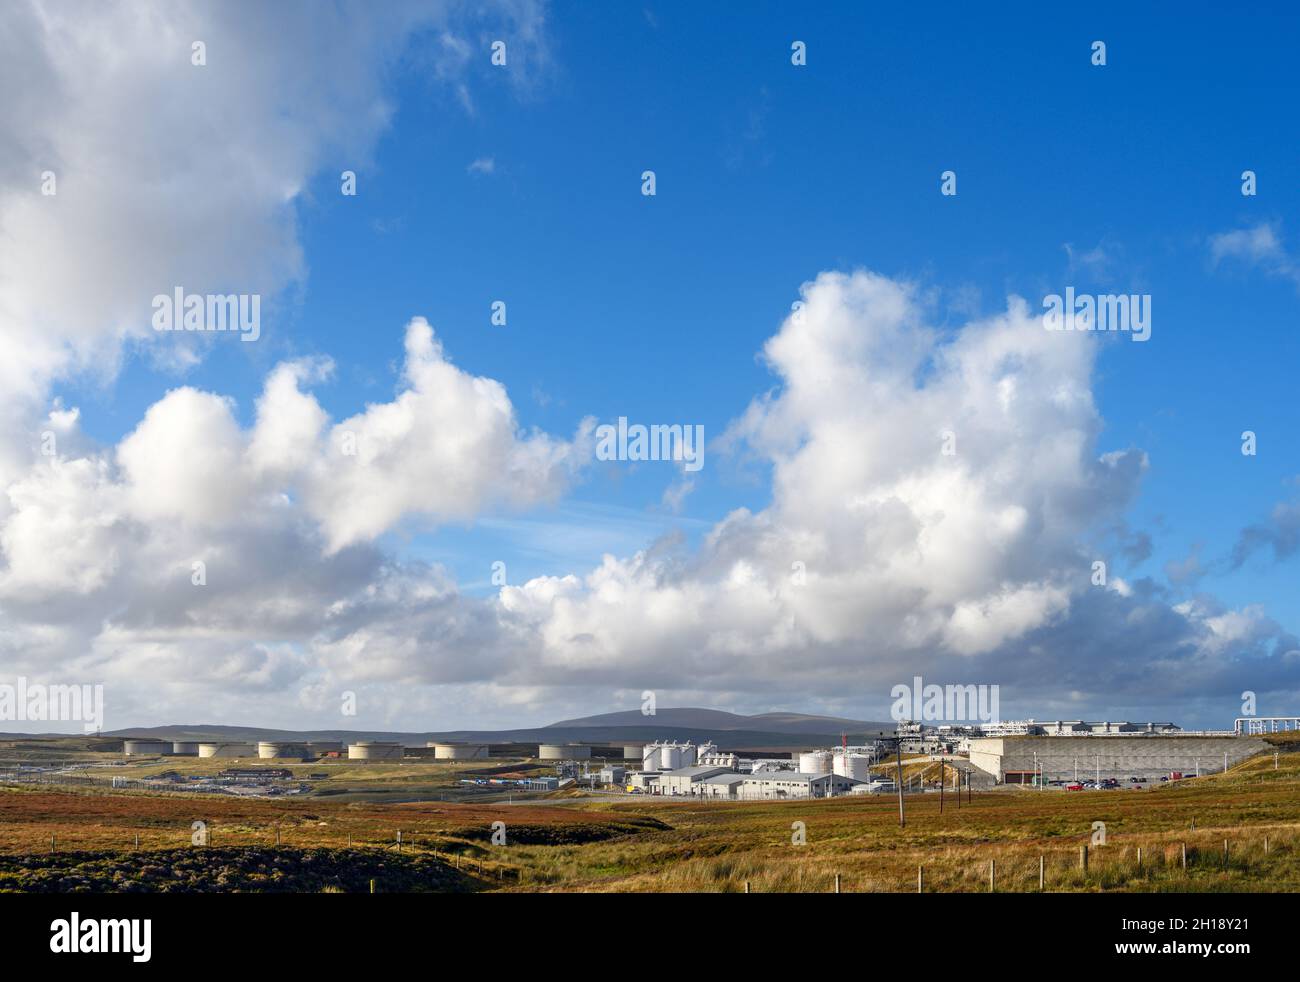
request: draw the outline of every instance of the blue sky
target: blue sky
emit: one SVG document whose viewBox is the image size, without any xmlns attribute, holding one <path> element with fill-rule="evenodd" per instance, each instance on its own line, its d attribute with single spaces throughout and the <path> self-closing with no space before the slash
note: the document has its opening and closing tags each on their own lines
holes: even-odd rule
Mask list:
<svg viewBox="0 0 1300 982">
<path fill-rule="evenodd" d="M 1205 559 L 1230 551 L 1241 526 L 1263 519 L 1300 471 L 1294 452 L 1300 406 L 1285 397 L 1299 353 L 1296 282 L 1247 268 L 1213 269 L 1205 240 L 1222 229 L 1286 220 L 1297 213 L 1296 146 L 1277 117 L 1297 89 L 1284 55 L 1300 16 L 1172 18 L 1156 10 L 1024 14 L 1023 10 L 911 13 L 835 5 L 813 12 L 760 3 L 742 25 L 724 12 L 677 4 L 591 8 L 570 4 L 552 21 L 554 68 L 525 91 L 485 71 L 472 116 L 401 63 L 394 72 L 394 121 L 368 166 L 356 165 L 361 193 L 342 198 L 333 168 L 317 176 L 299 210 L 308 274 L 295 301 L 279 307 L 266 348 L 217 352 L 185 380 L 234 394 L 249 413 L 270 353 L 324 353 L 339 363 L 338 380 L 319 394 L 336 415 L 391 396 L 403 323 L 416 313 L 429 317 L 458 366 L 505 382 L 524 426 L 567 432 L 584 416 L 702 423 L 713 436 L 774 380 L 754 356 L 787 312 L 799 283 L 825 268 L 866 268 L 919 281 L 964 315 L 996 313 L 1012 292 L 1034 301 L 1065 288 L 1153 293 L 1153 344 L 1109 343 L 1096 379 L 1107 448 L 1143 447 L 1153 459 L 1133 524 L 1161 530 L 1141 571 L 1155 576 L 1203 542 Z M 763 505 L 762 475 L 737 471 L 711 466 L 677 522 L 659 502 L 673 475 L 653 466 L 595 473 L 573 495 L 592 523 L 611 522 L 608 545 L 593 536 L 561 555 L 596 563 L 602 551 L 626 549 L 623 521 L 693 531 L 739 505 Z M 487 553 L 530 575 L 550 572 L 545 555 L 488 529 L 451 528 L 411 546 L 472 580 Z M 1212 580 L 1215 591 L 1235 603 L 1264 602 L 1293 628 L 1294 571 L 1258 563 Z M 117 440 L 176 378 L 133 364 L 104 405 L 100 437 Z M 1068 248 L 1108 256 L 1103 272 L 1071 272 Z M 1239 454 L 1241 430 L 1260 433 L 1261 453 L 1252 460 Z M 649 167 L 659 178 L 655 199 L 640 196 L 640 173 Z M 938 195 L 940 172 L 958 172 L 956 199 Z M 1242 169 L 1260 174 L 1257 197 L 1240 195 Z M 790 39 L 807 42 L 808 65 L 790 65 Z M 488 324 L 494 299 L 508 302 L 507 327 Z M 1090 65 L 1092 40 L 1107 40 L 1107 66 Z M 492 174 L 470 172 L 474 160 L 492 160 Z M 64 400 L 84 403 L 89 393 L 70 388 Z"/>
<path fill-rule="evenodd" d="M 471 54 L 455 86 L 429 67 L 444 29 L 411 31 L 374 83 L 392 114 L 370 142 L 321 150 L 289 205 L 303 272 L 269 297 L 259 344 L 218 343 L 183 373 L 149 356 L 150 337 L 128 347 L 114 378 L 65 371 L 51 380 L 49 394 L 80 408 L 83 433 L 104 447 L 121 442 L 168 390 L 183 385 L 232 397 L 240 425 L 251 429 L 267 372 L 287 358 L 330 357 L 335 374 L 310 389 L 335 421 L 393 399 L 400 388 L 403 330 L 412 317 L 425 316 L 455 367 L 504 384 L 520 428 L 568 439 L 584 419 L 702 424 L 713 441 L 780 380 L 760 356 L 807 283 L 825 271 L 867 270 L 914 287 L 931 326 L 952 339 L 971 321 L 1001 314 L 1014 294 L 1040 312 L 1043 296 L 1065 290 L 1150 294 L 1154 321 L 1149 343 L 1100 336 L 1090 385 L 1102 426 L 1096 452 L 1143 450 L 1149 464 L 1132 499 L 1079 537 L 1127 581 L 1154 580 L 1172 605 L 1202 592 L 1235 609 L 1259 604 L 1284 631 L 1295 632 L 1296 559 L 1258 549 L 1238 569 L 1228 560 L 1243 531 L 1297 496 L 1296 318 L 1300 305 L 1297 142 L 1287 122 L 1297 97 L 1292 50 L 1300 13 L 1281 9 L 1244 14 L 1203 5 L 1101 5 L 1086 11 L 932 5 L 913 11 L 855 4 L 726 6 L 558 3 L 546 10 L 544 41 L 499 71 L 479 46 L 492 25 L 465 29 Z M 594 569 L 605 552 L 623 558 L 674 531 L 694 550 L 733 508 L 761 511 L 773 503 L 772 460 L 711 444 L 694 488 L 674 511 L 663 496 L 679 475 L 670 464 L 592 463 L 559 499 L 442 522 L 412 518 L 387 530 L 377 544 L 390 556 L 443 566 L 467 596 L 491 599 L 490 562 L 505 561 L 512 582 Z M 1274 238 L 1264 253 L 1213 255 L 1216 235 L 1266 227 Z M 1150 556 L 1126 561 L 1110 529 L 1150 536 Z M 1205 574 L 1171 584 L 1165 566 L 1198 555 Z M 356 197 L 338 193 L 343 169 L 358 173 Z M 492 301 L 508 303 L 508 325 L 489 324 Z M 957 172 L 957 196 L 939 194 L 942 171 Z M 1258 455 L 1240 454 L 1242 430 L 1257 432 Z M 1258 195 L 1242 196 L 1240 174 L 1257 172 Z M 791 65 L 790 44 L 807 43 L 807 66 Z M 1090 64 L 1092 41 L 1106 41 L 1106 66 Z M 640 194 L 644 169 L 656 171 L 657 195 Z M 215 266 L 211 289 L 239 287 Z"/>
</svg>

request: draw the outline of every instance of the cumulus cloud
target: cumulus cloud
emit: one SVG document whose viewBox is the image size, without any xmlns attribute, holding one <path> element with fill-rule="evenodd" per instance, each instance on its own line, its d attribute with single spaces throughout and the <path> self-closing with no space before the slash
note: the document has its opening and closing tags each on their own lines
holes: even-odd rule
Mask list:
<svg viewBox="0 0 1300 982">
<path fill-rule="evenodd" d="M 251 427 L 241 429 L 228 398 L 184 386 L 163 396 L 116 448 L 71 451 L 37 462 L 7 488 L 9 515 L 0 525 L 0 655 L 12 671 L 44 667 L 112 680 L 117 713 L 192 715 L 197 705 L 230 719 L 334 712 L 339 691 L 357 691 L 370 716 L 412 727 L 421 713 L 482 711 L 499 726 L 508 707 L 587 707 L 620 691 L 708 692 L 714 704 L 770 709 L 774 694 L 834 707 L 851 694 L 860 707 L 902 679 L 999 683 L 1005 704 L 1055 705 L 1061 691 L 1111 704 L 1127 695 L 1148 704 L 1153 687 L 1174 699 L 1251 688 L 1296 687 L 1300 645 L 1258 608 L 1226 609 L 1209 597 L 1174 598 L 1146 579 L 1093 586 L 1089 532 L 1119 528 L 1147 464 L 1142 451 L 1099 447 L 1101 421 L 1090 391 L 1096 349 L 1090 336 L 1046 332 L 1024 302 L 1013 297 L 1005 312 L 945 333 L 931 326 L 926 301 L 909 284 L 859 272 L 822 274 L 802 288 L 803 303 L 763 348 L 777 384 L 739 415 L 721 443 L 769 468 L 773 498 L 763 510 L 733 510 L 692 549 L 672 536 L 584 573 L 560 570 L 482 597 L 464 595 L 448 571 L 392 553 L 382 534 L 411 522 L 427 526 L 550 501 L 569 487 L 590 455 L 589 421 L 570 440 L 520 430 L 504 387 L 452 365 L 426 321 L 407 325 L 401 384 L 393 399 L 336 422 L 310 392 L 331 377 L 327 360 L 287 362 L 268 373 Z M 79 446 L 74 413 L 59 408 L 62 446 Z M 205 564 L 206 586 L 193 585 L 194 562 Z"/>
<path fill-rule="evenodd" d="M 556 671 L 612 668 L 649 678 L 814 679 L 847 672 L 861 679 L 929 651 L 961 656 L 992 652 L 1065 615 L 1089 565 L 1079 553 L 1077 538 L 1091 524 L 1120 510 L 1134 492 L 1146 462 L 1140 451 L 1096 452 L 1099 423 L 1088 382 L 1095 350 L 1081 334 L 1061 342 L 1017 299 L 1002 316 L 974 323 L 948 339 L 926 325 L 924 306 L 909 286 L 864 272 L 824 274 L 803 288 L 804 305 L 764 347 L 780 388 L 750 405 L 723 441 L 755 452 L 772 467 L 773 503 L 759 514 L 737 511 L 716 527 L 697 556 L 609 560 L 584 580 L 542 580 L 502 594 L 503 606 L 535 623 L 546 647 L 545 660 Z"/>
<path fill-rule="evenodd" d="M 468 86 L 468 64 L 444 54 L 448 47 L 487 50 L 486 36 L 508 38 L 512 53 L 511 76 L 521 76 L 545 61 L 544 9 L 532 0 L 501 0 L 477 7 L 454 0 L 419 0 L 386 4 L 183 0 L 139 3 L 18 0 L 7 6 L 0 43 L 0 261 L 0 483 L 23 465 L 22 435 L 53 379 L 84 370 L 112 376 L 126 344 L 142 344 L 157 361 L 180 368 L 195 364 L 212 338 L 195 335 L 154 335 L 149 326 L 151 298 L 180 286 L 192 293 L 257 293 L 272 298 L 303 278 L 306 268 L 298 236 L 296 207 L 316 174 L 363 168 L 394 109 L 384 94 L 388 73 L 418 38 L 415 63 L 439 86 Z M 277 338 L 276 307 L 265 308 L 269 344 Z M 205 65 L 192 64 L 193 44 L 205 44 Z M 53 194 L 44 194 L 46 173 L 53 175 Z"/>
<path fill-rule="evenodd" d="M 304 686 L 335 667 L 357 683 L 371 677 L 445 681 L 486 670 L 494 616 L 488 604 L 464 601 L 443 570 L 386 556 L 373 541 L 400 523 L 434 523 L 538 504 L 560 493 L 590 455 L 589 421 L 574 442 L 519 430 L 507 392 L 498 382 L 469 375 L 449 363 L 428 323 L 418 317 L 407 327 L 403 388 L 394 398 L 335 425 L 305 386 L 328 378 L 328 362 L 294 362 L 277 366 L 266 380 L 252 428 L 240 429 L 231 399 L 186 386 L 167 392 L 116 447 L 69 454 L 81 441 L 72 410 L 58 410 L 65 452 L 38 460 L 6 489 L 8 513 L 0 529 L 0 658 L 6 670 L 111 680 L 137 700 L 142 679 L 186 705 L 203 705 L 250 689 L 283 697 L 286 687 Z M 355 455 L 346 453 L 344 435 L 355 436 Z"/>
</svg>

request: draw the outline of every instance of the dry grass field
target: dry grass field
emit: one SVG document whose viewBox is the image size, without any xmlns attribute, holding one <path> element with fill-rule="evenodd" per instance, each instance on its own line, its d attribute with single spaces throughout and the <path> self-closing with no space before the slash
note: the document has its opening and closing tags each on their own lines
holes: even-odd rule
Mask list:
<svg viewBox="0 0 1300 982">
<path fill-rule="evenodd" d="M 881 797 L 779 802 L 713 802 L 632 797 L 580 797 L 507 804 L 334 802 L 327 798 L 265 799 L 0 788 L 0 852 L 14 860 L 56 851 L 134 852 L 137 835 L 140 851 L 190 848 L 192 821 L 206 821 L 214 849 L 275 847 L 299 849 L 393 850 L 400 829 L 406 854 L 430 854 L 472 877 L 471 888 L 532 891 L 831 891 L 838 873 L 842 891 L 914 892 L 921 866 L 926 892 L 988 891 L 992 861 L 996 891 L 1038 891 L 1040 856 L 1048 891 L 1300 891 L 1300 754 L 1283 753 L 1275 770 L 1273 756 L 1262 756 L 1221 774 L 1154 790 L 1089 792 L 1006 789 L 977 793 L 969 803 L 947 795 L 941 815 L 937 793 L 908 796 L 906 828 L 898 827 L 897 798 Z M 506 845 L 491 843 L 493 822 L 505 822 Z M 1106 844 L 1093 845 L 1096 821 L 1105 824 Z M 1088 870 L 1080 869 L 1079 846 L 1089 845 Z M 793 842 L 801 822 L 804 844 Z"/>
</svg>

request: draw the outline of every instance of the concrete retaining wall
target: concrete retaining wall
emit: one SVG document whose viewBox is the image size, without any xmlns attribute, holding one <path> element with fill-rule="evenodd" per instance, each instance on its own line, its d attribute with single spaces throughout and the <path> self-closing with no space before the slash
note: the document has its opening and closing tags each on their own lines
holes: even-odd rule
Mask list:
<svg viewBox="0 0 1300 982">
<path fill-rule="evenodd" d="M 1033 772 L 1037 758 L 1045 780 L 1074 780 L 1076 772 L 1080 780 L 1096 779 L 1100 764 L 1100 776 L 1117 778 L 1123 781 L 1130 776 L 1157 778 L 1175 771 L 1194 776 L 1199 765 L 1201 775 L 1223 771 L 1225 752 L 1229 767 L 1268 748 L 1265 741 L 1253 737 L 1151 735 L 1147 736 L 1090 736 L 977 738 L 971 741 L 970 762 L 977 769 L 1002 781 L 1009 771 Z"/>
</svg>

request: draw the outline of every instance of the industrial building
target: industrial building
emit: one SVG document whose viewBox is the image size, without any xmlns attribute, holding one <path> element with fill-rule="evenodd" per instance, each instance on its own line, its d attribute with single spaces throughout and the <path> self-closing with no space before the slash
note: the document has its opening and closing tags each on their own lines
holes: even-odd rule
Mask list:
<svg viewBox="0 0 1300 982">
<path fill-rule="evenodd" d="M 686 795 L 698 793 L 695 785 L 708 778 L 727 773 L 724 768 L 691 766 L 672 771 L 664 771 L 659 774 L 658 793 L 665 795 Z"/>
<path fill-rule="evenodd" d="M 405 752 L 404 744 L 395 742 L 373 741 L 363 741 L 349 744 L 347 750 L 349 760 L 401 760 Z"/>
<path fill-rule="evenodd" d="M 810 798 L 849 793 L 861 782 L 835 774 L 813 774 L 798 772 L 781 771 L 777 772 L 761 772 L 743 776 L 744 780 L 737 786 L 737 797 L 743 799 L 757 799 Z"/>
<path fill-rule="evenodd" d="M 1087 780 L 1136 776 L 1151 779 L 1176 773 L 1191 776 L 1222 771 L 1268 748 L 1262 739 L 1240 736 L 1144 732 L 1137 734 L 1092 734 L 1080 736 L 1025 736 L 972 738 L 969 757 L 972 766 L 1000 783 L 1024 783 Z"/>
<path fill-rule="evenodd" d="M 739 790 L 749 776 L 743 774 L 729 772 L 708 777 L 698 784 L 698 793 L 705 797 L 729 799 L 736 799 L 740 797 Z"/>
</svg>

